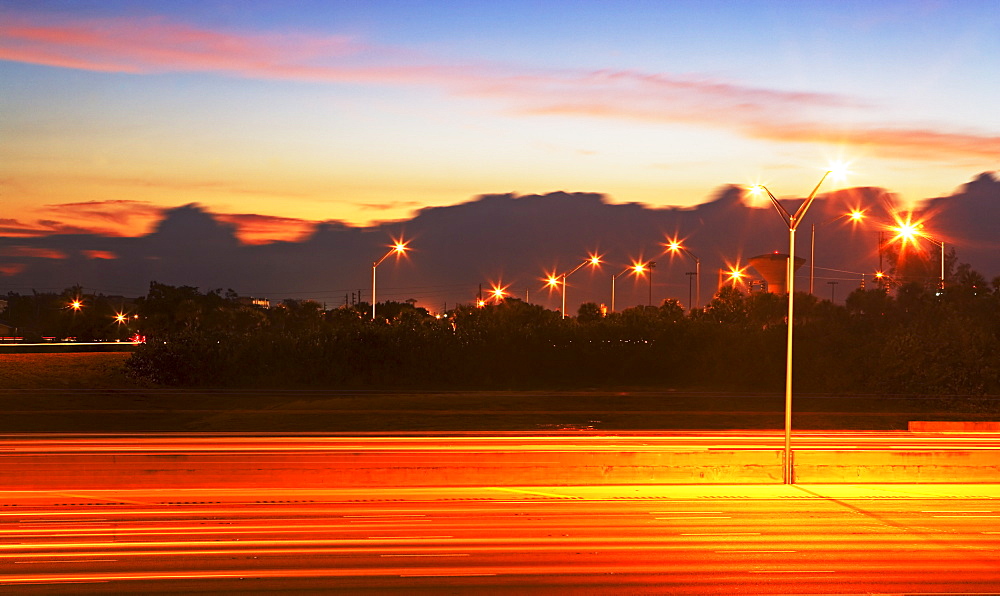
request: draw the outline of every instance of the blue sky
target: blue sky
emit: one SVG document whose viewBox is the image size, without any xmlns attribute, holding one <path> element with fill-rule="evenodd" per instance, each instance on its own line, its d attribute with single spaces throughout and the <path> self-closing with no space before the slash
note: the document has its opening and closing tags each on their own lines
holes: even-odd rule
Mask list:
<svg viewBox="0 0 1000 596">
<path fill-rule="evenodd" d="M 294 237 L 321 220 L 341 220 L 356 224 L 410 217 L 420 207 L 460 203 L 479 193 L 579 191 L 606 192 L 614 201 L 688 206 L 705 201 L 721 184 L 766 182 L 781 196 L 805 195 L 832 160 L 851 162 L 849 184 L 886 187 L 908 202 L 946 194 L 978 173 L 997 169 L 1000 129 L 995 90 L 1000 89 L 1000 7 L 995 0 L 954 2 L 344 2 L 328 1 L 0 2 L 0 65 L 3 153 L 0 184 L 8 214 L 0 235 L 36 235 L 77 229 L 125 235 L 147 232 L 165 208 L 196 202 L 238 226 L 247 242 Z"/>
</svg>

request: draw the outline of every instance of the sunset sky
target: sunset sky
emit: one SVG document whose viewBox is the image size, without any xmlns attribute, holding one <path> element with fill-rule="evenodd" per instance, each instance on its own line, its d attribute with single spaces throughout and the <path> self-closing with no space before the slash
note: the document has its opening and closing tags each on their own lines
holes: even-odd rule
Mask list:
<svg viewBox="0 0 1000 596">
<path fill-rule="evenodd" d="M 688 206 L 706 201 L 720 185 L 765 182 L 781 197 L 807 194 L 832 159 L 851 162 L 849 185 L 887 187 L 908 202 L 947 194 L 980 172 L 1000 169 L 1000 6 L 996 0 L 934 1 L 480 1 L 194 0 L 0 1 L 0 236 L 31 236 L 76 230 L 126 236 L 147 233 L 165 209 L 196 202 L 237 227 L 246 242 L 296 238 L 318 221 L 339 220 L 358 225 L 410 217 L 421 207 L 460 203 L 482 193 L 602 192 L 616 202 Z"/>
</svg>

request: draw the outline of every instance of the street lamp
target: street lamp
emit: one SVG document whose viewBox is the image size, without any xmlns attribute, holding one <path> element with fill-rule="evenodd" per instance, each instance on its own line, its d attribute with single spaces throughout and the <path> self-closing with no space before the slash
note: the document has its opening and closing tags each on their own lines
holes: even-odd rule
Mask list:
<svg viewBox="0 0 1000 596">
<path fill-rule="evenodd" d="M 372 320 L 374 321 L 376 317 L 375 307 L 376 303 L 376 272 L 377 268 L 385 259 L 394 254 L 398 256 L 404 254 L 407 249 L 407 243 L 397 240 L 387 252 L 378 260 L 373 263 L 372 272 Z"/>
<path fill-rule="evenodd" d="M 834 171 L 830 170 L 825 172 L 813 190 L 807 198 L 798 208 L 794 214 L 790 214 L 764 185 L 753 186 L 753 192 L 765 192 L 775 208 L 789 229 L 789 253 L 786 274 L 787 278 L 788 298 L 786 361 L 784 450 L 783 459 L 783 484 L 793 484 L 791 457 L 792 380 L 793 333 L 794 309 L 794 267 L 795 231 L 811 205 L 819 188 L 825 180 Z"/>
<path fill-rule="evenodd" d="M 913 222 L 911 214 L 906 215 L 905 222 L 897 213 L 894 217 L 894 224 L 887 224 L 883 222 L 881 226 L 896 234 L 890 241 L 900 241 L 902 248 L 908 243 L 916 243 L 918 238 L 925 239 L 940 248 L 940 267 L 939 290 L 942 295 L 945 287 L 946 265 L 945 255 L 946 249 L 946 241 L 936 239 L 925 232 L 923 222 Z M 882 236 L 880 231 L 879 249 L 880 265 L 880 271 L 875 275 L 879 280 L 883 279 L 881 268 L 881 262 L 883 246 Z M 863 218 L 863 214 L 856 217 L 852 214 L 852 218 L 859 221 Z"/>
<path fill-rule="evenodd" d="M 593 254 L 588 258 L 571 270 L 560 275 L 550 275 L 546 280 L 547 285 L 551 287 L 559 287 L 561 284 L 562 312 L 562 319 L 566 319 L 566 281 L 568 277 L 586 265 L 598 266 L 601 262 L 600 255 Z"/>
<path fill-rule="evenodd" d="M 490 295 L 493 299 L 495 305 L 503 301 L 508 293 L 506 289 L 508 286 L 493 285 L 490 291 Z"/>
<path fill-rule="evenodd" d="M 942 294 L 945 286 L 945 242 L 942 240 L 938 240 L 930 236 L 923 231 L 923 224 L 919 223 L 911 223 L 908 217 L 906 222 L 902 222 L 897 218 L 896 226 L 889 228 L 896 233 L 895 239 L 900 239 L 904 242 L 914 242 L 917 237 L 922 238 L 934 244 L 940 248 L 940 276 L 939 289 Z"/>
<path fill-rule="evenodd" d="M 694 255 L 691 251 L 681 245 L 679 241 L 673 240 L 666 244 L 668 250 L 675 253 L 681 253 L 685 254 L 694 260 L 695 266 L 695 270 L 694 274 L 695 278 L 696 298 L 696 305 L 700 307 L 701 303 L 700 294 L 700 259 Z M 693 305 L 689 305 L 689 308 L 693 308 Z"/>
<path fill-rule="evenodd" d="M 647 270 L 647 264 L 641 263 L 634 263 L 634 264 L 624 269 L 619 273 L 612 276 L 611 295 L 611 301 L 610 312 L 615 312 L 615 282 L 617 278 L 626 273 L 631 272 L 637 275 L 643 275 Z"/>
<path fill-rule="evenodd" d="M 815 249 L 816 224 L 811 224 L 810 251 L 810 275 L 809 290 L 810 296 L 814 294 Z M 822 224 L 829 223 L 844 218 L 848 219 L 855 223 L 861 222 L 865 216 L 863 210 L 855 209 L 847 213 L 838 216 L 820 223 Z"/>
</svg>

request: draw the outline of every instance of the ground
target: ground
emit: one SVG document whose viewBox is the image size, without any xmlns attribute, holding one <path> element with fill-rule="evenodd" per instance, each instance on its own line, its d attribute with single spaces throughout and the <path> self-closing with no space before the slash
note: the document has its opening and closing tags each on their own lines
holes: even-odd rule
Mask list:
<svg viewBox="0 0 1000 596">
<path fill-rule="evenodd" d="M 531 431 L 589 429 L 613 431 L 675 429 L 783 429 L 784 395 L 777 393 L 723 393 L 657 388 L 589 389 L 565 391 L 450 391 L 178 389 L 144 386 L 131 381 L 122 371 L 128 352 L 0 354 L 0 432 L 175 432 L 198 431 L 260 432 Z M 994 420 L 1000 418 L 1000 398 L 960 396 L 815 395 L 795 394 L 793 428 L 804 430 L 906 430 L 909 420 Z"/>
</svg>

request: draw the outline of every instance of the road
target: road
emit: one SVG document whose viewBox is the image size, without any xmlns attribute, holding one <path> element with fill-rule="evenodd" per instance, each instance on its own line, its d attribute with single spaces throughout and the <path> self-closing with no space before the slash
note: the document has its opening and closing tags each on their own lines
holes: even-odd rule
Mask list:
<svg viewBox="0 0 1000 596">
<path fill-rule="evenodd" d="M 1000 485 L 808 485 L 428 488 L 424 489 L 252 490 L 0 491 L 0 591 L 28 594 L 225 593 L 305 592 L 451 594 L 737 594 L 997 593 L 1000 583 Z"/>
<path fill-rule="evenodd" d="M 329 434 L 309 433 L 246 433 L 18 434 L 0 434 L 0 453 L 138 453 L 284 452 L 429 451 L 466 452 L 527 450 L 590 451 L 628 451 L 768 449 L 783 448 L 783 431 L 581 431 L 505 432 L 354 433 Z M 794 431 L 793 446 L 800 450 L 862 449 L 866 450 L 973 449 L 1000 449 L 1000 432 L 968 433 L 847 432 Z"/>
</svg>

